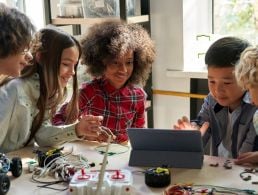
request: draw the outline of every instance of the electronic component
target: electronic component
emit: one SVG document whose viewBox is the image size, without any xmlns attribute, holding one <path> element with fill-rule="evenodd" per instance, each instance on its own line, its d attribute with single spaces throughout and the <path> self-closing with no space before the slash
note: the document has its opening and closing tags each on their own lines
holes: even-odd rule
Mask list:
<svg viewBox="0 0 258 195">
<path fill-rule="evenodd" d="M 0 194 L 2 195 L 6 194 L 9 190 L 10 186 L 10 180 L 8 176 L 7 175 L 8 171 L 11 171 L 13 176 L 15 177 L 19 177 L 22 173 L 22 162 L 20 157 L 15 157 L 10 160 L 5 156 L 5 154 L 0 153 Z"/>
<path fill-rule="evenodd" d="M 112 137 L 109 135 L 107 144 L 104 157 L 102 163 L 101 170 L 99 171 L 91 172 L 87 173 L 82 169 L 76 172 L 69 184 L 70 193 L 73 195 L 131 195 L 132 177 L 131 172 L 127 170 L 120 170 L 106 171 L 108 152 L 110 145 Z"/>
<path fill-rule="evenodd" d="M 126 170 L 114 170 L 110 171 L 106 171 L 104 174 L 103 183 L 100 190 L 100 195 L 131 195 L 132 193 L 132 188 L 131 190 L 132 182 L 132 176 L 130 171 Z M 97 186 L 100 174 L 100 172 L 96 171 L 85 172 L 83 169 L 77 172 L 76 172 L 69 184 L 69 190 L 71 195 L 96 195 Z"/>
<path fill-rule="evenodd" d="M 147 170 L 146 169 L 145 176 L 145 181 L 146 185 L 150 186 L 151 187 L 164 187 L 169 185 L 171 181 L 171 175 L 169 169 L 160 167 L 156 168 L 151 168 Z"/>
<path fill-rule="evenodd" d="M 41 150 L 36 150 L 35 153 L 37 154 L 38 158 L 38 163 L 40 167 L 43 167 L 54 161 L 54 160 L 62 155 L 62 153 L 63 147 L 58 149 L 53 149 L 46 151 L 48 152 L 39 151 Z"/>
</svg>

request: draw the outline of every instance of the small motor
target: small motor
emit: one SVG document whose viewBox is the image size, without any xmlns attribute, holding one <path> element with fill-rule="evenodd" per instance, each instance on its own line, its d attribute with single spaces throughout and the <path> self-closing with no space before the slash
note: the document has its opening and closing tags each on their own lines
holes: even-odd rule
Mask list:
<svg viewBox="0 0 258 195">
<path fill-rule="evenodd" d="M 47 165 L 52 162 L 53 163 L 55 159 L 63 155 L 61 151 L 62 151 L 64 147 L 57 149 L 53 149 L 46 151 L 48 152 L 39 151 L 41 150 L 36 150 L 35 153 L 37 153 L 38 157 L 38 163 L 40 167 L 43 167 Z"/>
<path fill-rule="evenodd" d="M 169 169 L 167 168 L 157 167 L 159 168 L 151 168 L 147 170 L 146 169 L 145 176 L 145 184 L 151 187 L 164 187 L 169 185 L 171 181 L 171 175 Z"/>
</svg>

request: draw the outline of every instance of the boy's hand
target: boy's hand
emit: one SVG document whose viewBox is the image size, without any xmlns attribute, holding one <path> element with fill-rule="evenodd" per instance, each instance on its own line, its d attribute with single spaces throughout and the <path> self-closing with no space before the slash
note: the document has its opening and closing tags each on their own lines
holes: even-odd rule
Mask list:
<svg viewBox="0 0 258 195">
<path fill-rule="evenodd" d="M 173 125 L 174 129 L 179 130 L 198 130 L 200 131 L 202 136 L 203 136 L 209 127 L 209 122 L 204 122 L 202 126 L 201 127 L 199 126 L 194 122 L 190 122 L 190 120 L 185 116 L 184 116 L 180 119 L 178 119 L 177 124 Z"/>
<path fill-rule="evenodd" d="M 239 165 L 249 163 L 249 164 L 252 163 L 250 164 L 258 163 L 258 151 L 254 152 L 248 152 L 240 154 L 234 162 Z"/>
</svg>

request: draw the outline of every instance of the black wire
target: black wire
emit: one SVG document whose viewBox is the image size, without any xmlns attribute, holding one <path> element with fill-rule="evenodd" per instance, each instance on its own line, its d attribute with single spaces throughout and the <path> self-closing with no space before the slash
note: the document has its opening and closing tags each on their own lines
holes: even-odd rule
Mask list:
<svg viewBox="0 0 258 195">
<path fill-rule="evenodd" d="M 64 191 L 68 189 L 68 187 L 67 187 L 60 189 L 52 187 L 49 186 L 61 183 L 66 183 L 63 181 L 57 181 L 55 182 L 54 182 L 46 184 L 39 186 L 37 186 L 37 187 L 50 189 L 58 191 Z"/>
<path fill-rule="evenodd" d="M 43 184 L 45 185 L 41 185 L 37 186 L 37 187 L 50 189 L 60 191 L 64 191 L 68 189 L 68 187 L 61 189 L 50 187 L 49 186 L 61 183 L 66 183 L 64 184 L 68 183 L 62 180 L 54 181 L 50 181 L 46 182 L 38 180 L 33 176 L 35 175 L 32 175 L 32 181 L 36 182 L 37 183 Z"/>
</svg>

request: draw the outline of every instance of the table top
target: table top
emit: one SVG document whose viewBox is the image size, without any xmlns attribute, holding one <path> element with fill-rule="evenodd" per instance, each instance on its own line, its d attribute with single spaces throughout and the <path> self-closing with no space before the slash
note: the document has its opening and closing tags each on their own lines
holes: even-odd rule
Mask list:
<svg viewBox="0 0 258 195">
<path fill-rule="evenodd" d="M 210 185 L 227 187 L 243 189 L 256 190 L 256 194 L 258 191 L 258 185 L 252 184 L 252 181 L 258 181 L 258 174 L 252 175 L 252 179 L 248 181 L 245 181 L 240 178 L 240 173 L 244 171 L 246 167 L 236 165 L 232 162 L 232 169 L 227 169 L 223 166 L 226 160 L 227 159 L 211 156 L 204 156 L 204 163 L 202 169 L 193 169 L 171 168 L 171 184 L 186 183 L 191 183 L 203 185 Z M 130 146 L 122 146 L 114 144 L 111 144 L 110 151 L 114 150 L 114 155 L 108 156 L 108 162 L 106 166 L 106 170 L 113 169 L 126 169 L 132 171 L 133 181 L 133 194 L 137 195 L 144 194 L 151 194 L 149 195 L 162 194 L 166 188 L 153 188 L 146 186 L 144 179 L 144 172 L 147 168 L 139 167 L 132 167 L 128 166 L 130 151 Z M 60 192 L 55 190 L 36 187 L 42 185 L 31 181 L 32 174 L 28 170 L 28 162 L 35 157 L 35 153 L 32 152 L 32 147 L 28 147 L 6 154 L 10 158 L 15 156 L 19 156 L 22 158 L 23 166 L 23 173 L 19 178 L 15 178 L 9 173 L 11 181 L 11 186 L 8 194 L 15 194 L 52 195 L 57 194 L 64 195 L 68 195 L 70 191 L 66 190 Z M 102 145 L 98 143 L 82 141 L 73 142 L 64 144 L 64 151 L 71 151 L 75 155 L 79 154 L 87 158 L 89 162 L 94 162 L 96 166 L 91 169 L 100 170 L 101 165 L 104 155 L 101 154 L 96 150 Z M 60 189 L 66 187 L 60 184 L 59 184 Z M 210 165 L 218 163 L 217 167 Z"/>
</svg>

